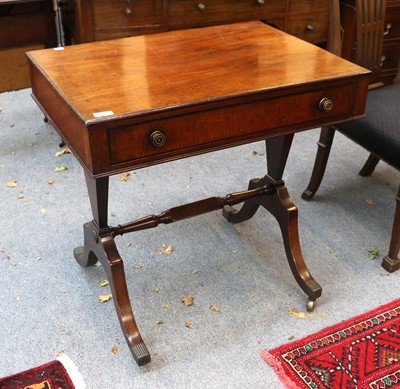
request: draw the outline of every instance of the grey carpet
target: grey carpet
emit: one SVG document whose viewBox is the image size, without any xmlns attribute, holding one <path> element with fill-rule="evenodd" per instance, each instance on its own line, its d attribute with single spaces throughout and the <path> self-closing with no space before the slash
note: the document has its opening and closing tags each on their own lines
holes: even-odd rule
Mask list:
<svg viewBox="0 0 400 389">
<path fill-rule="evenodd" d="M 278 389 L 283 387 L 272 368 L 260 358 L 260 350 L 278 346 L 388 302 L 400 296 L 399 272 L 389 275 L 380 266 L 381 257 L 387 253 L 394 209 L 394 200 L 400 177 L 399 173 L 382 162 L 372 177 L 362 178 L 357 173 L 368 153 L 337 133 L 325 179 L 314 202 L 306 202 L 299 198 L 308 181 L 314 158 L 319 130 L 296 134 L 284 177 L 298 210 L 303 253 L 310 271 L 324 289 L 313 317 L 299 318 L 289 314 L 288 308 L 305 311 L 306 298 L 293 278 L 286 261 L 279 228 L 275 220 L 261 209 L 252 220 L 232 226 L 218 212 L 118 238 L 117 242 L 124 261 L 130 295 L 137 321 L 153 359 L 149 366 L 137 367 L 125 343 L 112 301 L 101 303 L 97 295 L 109 293 L 109 289 L 98 284 L 106 278 L 101 267 L 83 268 L 76 264 L 71 251 L 83 241 L 82 224 L 92 219 L 82 169 L 72 155 L 57 156 L 59 137 L 47 123 L 31 98 L 29 89 L 0 94 L 0 334 L 0 376 L 12 374 L 52 360 L 62 350 L 75 362 L 82 374 L 88 388 L 167 389 L 258 388 Z M 191 201 L 246 189 L 248 180 L 265 174 L 264 144 L 260 142 L 136 171 L 125 182 L 113 175 L 110 184 L 110 224 L 115 225 Z M 185 295 L 192 295 L 195 303 L 187 308 L 180 300 Z M 374 260 L 368 258 L 369 247 L 379 248 L 378 258 Z M 171 255 L 159 255 L 163 244 L 172 245 Z M 17 181 L 17 187 L 9 188 L 5 183 Z M 62 165 L 69 169 L 59 172 L 53 170 Z M 211 311 L 210 305 L 218 306 L 220 312 Z M 191 330 L 184 325 L 191 321 Z"/>
</svg>

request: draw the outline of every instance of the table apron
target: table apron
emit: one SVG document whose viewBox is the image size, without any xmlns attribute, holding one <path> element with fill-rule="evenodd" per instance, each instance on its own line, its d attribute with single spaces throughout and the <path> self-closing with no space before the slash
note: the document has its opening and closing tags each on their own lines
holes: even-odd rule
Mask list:
<svg viewBox="0 0 400 389">
<path fill-rule="evenodd" d="M 195 112 L 173 116 L 162 119 L 148 120 L 138 123 L 117 126 L 112 122 L 99 128 L 89 129 L 90 147 L 93 156 L 92 160 L 94 172 L 117 171 L 152 165 L 183 157 L 234 146 L 275 136 L 320 126 L 324 124 L 340 121 L 360 113 L 356 113 L 357 90 L 358 84 L 351 82 L 345 85 L 321 89 L 311 92 L 280 96 L 264 100 Z M 165 135 L 165 143 L 159 148 L 152 143 L 151 136 L 155 131 Z M 325 112 L 319 108 L 319 102 L 324 98 L 329 98 L 334 103 L 331 111 Z"/>
</svg>

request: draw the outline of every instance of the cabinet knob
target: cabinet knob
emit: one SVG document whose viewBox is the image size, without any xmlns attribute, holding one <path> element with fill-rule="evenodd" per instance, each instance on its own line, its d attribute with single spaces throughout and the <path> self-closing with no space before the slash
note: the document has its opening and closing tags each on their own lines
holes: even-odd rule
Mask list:
<svg viewBox="0 0 400 389">
<path fill-rule="evenodd" d="M 206 5 L 202 3 L 200 3 L 197 5 L 197 9 L 200 11 L 204 11 L 206 9 Z"/>
<path fill-rule="evenodd" d="M 126 3 L 127 1 L 127 7 L 125 9 L 125 14 L 126 16 L 130 16 L 132 13 L 131 4 L 131 0 L 127 0 Z"/>
<path fill-rule="evenodd" d="M 320 100 L 319 104 L 319 108 L 320 110 L 325 112 L 329 112 L 332 110 L 333 106 L 333 101 L 328 98 L 324 98 Z"/>
<path fill-rule="evenodd" d="M 265 0 L 257 0 L 257 4 L 260 5 L 264 5 L 265 4 Z"/>
<path fill-rule="evenodd" d="M 153 131 L 150 135 L 150 140 L 151 142 L 154 147 L 162 147 L 166 142 L 166 138 L 165 134 L 162 131 L 156 130 L 157 131 Z"/>
<path fill-rule="evenodd" d="M 382 34 L 385 36 L 388 35 L 392 27 L 392 25 L 389 21 L 389 23 L 387 23 L 386 27 L 386 31 Z"/>
<path fill-rule="evenodd" d="M 314 29 L 315 29 L 313 25 L 309 24 L 306 26 L 306 30 L 309 31 L 314 31 Z"/>
</svg>

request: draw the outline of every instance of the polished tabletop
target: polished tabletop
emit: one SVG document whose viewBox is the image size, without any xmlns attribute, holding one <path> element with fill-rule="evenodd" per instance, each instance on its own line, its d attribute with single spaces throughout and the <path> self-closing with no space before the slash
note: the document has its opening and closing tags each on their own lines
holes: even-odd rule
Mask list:
<svg viewBox="0 0 400 389">
<path fill-rule="evenodd" d="M 27 53 L 38 68 L 42 68 L 54 88 L 60 92 L 73 110 L 87 123 L 96 121 L 96 116 L 104 117 L 108 113 L 117 116 L 169 109 L 174 107 L 199 104 L 251 94 L 261 93 L 266 90 L 279 89 L 331 79 L 349 77 L 364 72 L 362 68 L 335 56 L 315 46 L 259 22 L 251 22 L 215 27 L 178 31 L 70 46 L 60 50 L 49 49 Z"/>
</svg>

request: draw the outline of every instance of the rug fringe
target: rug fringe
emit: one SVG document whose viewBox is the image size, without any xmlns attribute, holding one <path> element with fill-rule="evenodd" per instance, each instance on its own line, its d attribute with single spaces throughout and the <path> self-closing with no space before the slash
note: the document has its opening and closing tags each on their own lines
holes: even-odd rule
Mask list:
<svg viewBox="0 0 400 389">
<path fill-rule="evenodd" d="M 75 364 L 66 354 L 62 353 L 62 354 L 58 355 L 56 359 L 62 363 L 64 367 L 67 371 L 70 378 L 74 385 L 75 389 L 85 389 L 86 385 L 83 379 L 82 375 Z"/>
<path fill-rule="evenodd" d="M 265 349 L 260 352 L 262 357 L 270 366 L 274 368 L 277 375 L 280 380 L 285 386 L 288 389 L 298 389 L 298 385 L 287 375 L 280 361 L 266 349 Z"/>
</svg>

